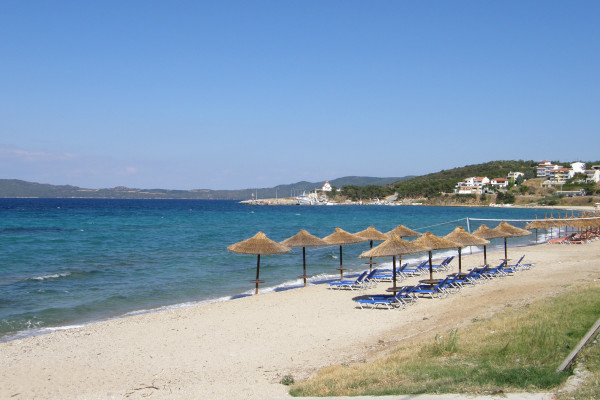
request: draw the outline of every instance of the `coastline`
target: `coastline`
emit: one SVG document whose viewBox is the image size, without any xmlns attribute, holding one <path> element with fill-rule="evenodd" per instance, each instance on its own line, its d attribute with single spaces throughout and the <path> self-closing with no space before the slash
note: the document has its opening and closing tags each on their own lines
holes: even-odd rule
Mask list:
<svg viewBox="0 0 600 400">
<path fill-rule="evenodd" d="M 513 276 L 466 288 L 454 295 L 440 300 L 423 299 L 404 310 L 360 310 L 355 307 L 352 298 L 369 293 L 380 293 L 390 285 L 382 283 L 366 292 L 328 290 L 325 285 L 261 294 L 223 302 L 203 304 L 130 316 L 0 344 L 2 354 L 0 392 L 14 398 L 142 398 L 150 395 L 154 398 L 232 398 L 267 399 L 287 397 L 287 387 L 278 383 L 283 376 L 292 375 L 297 380 L 311 376 L 318 369 L 329 365 L 373 359 L 391 350 L 397 342 L 422 339 L 469 323 L 475 317 L 488 317 L 510 305 L 524 304 L 565 290 L 566 285 L 595 284 L 600 276 L 600 241 L 583 245 L 560 246 L 544 244 L 508 249 L 513 258 L 525 253 L 527 262 L 536 262 L 536 267 Z M 463 268 L 469 268 L 481 264 L 481 254 L 463 255 Z M 489 261 L 501 257 L 501 251 L 488 252 Z"/>
<path fill-rule="evenodd" d="M 307 206 L 311 207 L 328 205 L 326 206 L 413 206 L 436 207 L 455 207 L 478 208 L 494 207 L 503 208 L 537 209 L 560 210 L 587 212 L 600 211 L 600 207 L 592 205 L 555 205 L 523 204 L 510 204 L 506 205 L 502 204 L 495 205 L 471 204 L 458 202 L 445 204 L 433 204 L 409 202 L 373 203 L 361 203 L 357 202 L 345 203 L 335 203 L 308 205 L 303 205 L 297 204 L 295 198 L 267 198 L 255 200 L 242 200 L 237 202 L 240 204 L 255 206 Z"/>
</svg>

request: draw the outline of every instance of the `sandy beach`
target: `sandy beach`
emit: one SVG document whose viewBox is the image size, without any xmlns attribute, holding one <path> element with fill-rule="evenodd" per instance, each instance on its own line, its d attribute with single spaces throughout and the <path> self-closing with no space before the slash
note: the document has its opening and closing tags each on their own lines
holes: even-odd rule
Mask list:
<svg viewBox="0 0 600 400">
<path fill-rule="evenodd" d="M 278 383 L 283 376 L 291 375 L 297 380 L 308 377 L 324 366 L 371 359 L 380 356 L 400 341 L 412 340 L 469 324 L 473 318 L 490 316 L 503 310 L 507 304 L 520 304 L 563 291 L 570 285 L 595 282 L 600 278 L 600 241 L 582 245 L 541 245 L 509 249 L 509 256 L 515 260 L 522 254 L 526 255 L 525 261 L 537 264 L 530 270 L 465 288 L 458 293 L 442 299 L 423 299 L 403 310 L 363 310 L 356 308 L 353 298 L 371 293 L 383 293 L 391 284 L 383 283 L 367 291 L 335 291 L 321 285 L 172 310 L 151 313 L 96 323 L 87 326 L 0 344 L 0 399 L 142 399 L 273 399 L 287 397 L 287 387 Z M 463 256 L 463 270 L 481 264 L 482 254 L 468 254 Z M 488 252 L 488 262 L 495 263 L 502 256 L 502 252 Z M 457 266 L 456 259 L 453 263 L 455 273 Z"/>
</svg>

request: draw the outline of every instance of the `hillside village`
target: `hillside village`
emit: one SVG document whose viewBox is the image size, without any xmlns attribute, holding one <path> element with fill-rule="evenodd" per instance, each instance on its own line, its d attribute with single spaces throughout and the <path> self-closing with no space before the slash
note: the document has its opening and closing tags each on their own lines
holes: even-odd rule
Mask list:
<svg viewBox="0 0 600 400">
<path fill-rule="evenodd" d="M 568 196 L 582 196 L 586 194 L 584 189 L 574 190 L 562 190 L 563 186 L 576 177 L 580 177 L 575 183 L 596 183 L 600 182 L 600 165 L 594 165 L 590 169 L 586 169 L 586 164 L 581 162 L 572 163 L 570 168 L 553 164 L 549 161 L 544 160 L 540 162 L 536 169 L 536 178 L 545 178 L 540 187 L 553 188 L 561 188 L 561 190 L 557 190 L 554 194 Z M 517 171 L 510 171 L 506 177 L 491 178 L 485 177 L 469 177 L 458 183 L 454 191 L 455 194 L 471 194 L 475 195 L 488 194 L 495 194 L 509 187 L 509 183 L 517 186 L 525 181 L 525 173 Z"/>
</svg>

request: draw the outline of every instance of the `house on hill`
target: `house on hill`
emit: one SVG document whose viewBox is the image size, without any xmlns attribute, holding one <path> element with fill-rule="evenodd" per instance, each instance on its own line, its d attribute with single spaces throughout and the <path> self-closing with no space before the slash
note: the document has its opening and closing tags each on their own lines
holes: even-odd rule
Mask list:
<svg viewBox="0 0 600 400">
<path fill-rule="evenodd" d="M 557 165 L 555 165 L 548 161 L 541 161 L 537 167 L 536 170 L 536 176 L 539 177 L 548 177 L 551 171 L 558 169 L 562 169 L 564 167 Z"/>
<path fill-rule="evenodd" d="M 508 187 L 509 181 L 508 179 L 502 178 L 495 178 L 490 180 L 490 185 L 497 188 L 504 188 Z"/>
<path fill-rule="evenodd" d="M 454 193 L 459 194 L 482 194 L 485 186 L 489 185 L 490 181 L 488 177 L 469 177 L 458 183 L 455 188 Z"/>
</svg>

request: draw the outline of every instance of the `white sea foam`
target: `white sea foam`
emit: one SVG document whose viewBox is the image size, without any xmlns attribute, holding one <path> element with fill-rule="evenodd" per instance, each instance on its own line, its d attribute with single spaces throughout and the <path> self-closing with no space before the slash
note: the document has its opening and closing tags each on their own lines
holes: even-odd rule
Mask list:
<svg viewBox="0 0 600 400">
<path fill-rule="evenodd" d="M 57 274 L 52 274 L 30 278 L 30 280 L 41 281 L 51 279 L 58 279 L 58 278 L 70 276 L 72 274 L 69 272 L 65 273 Z"/>
</svg>

